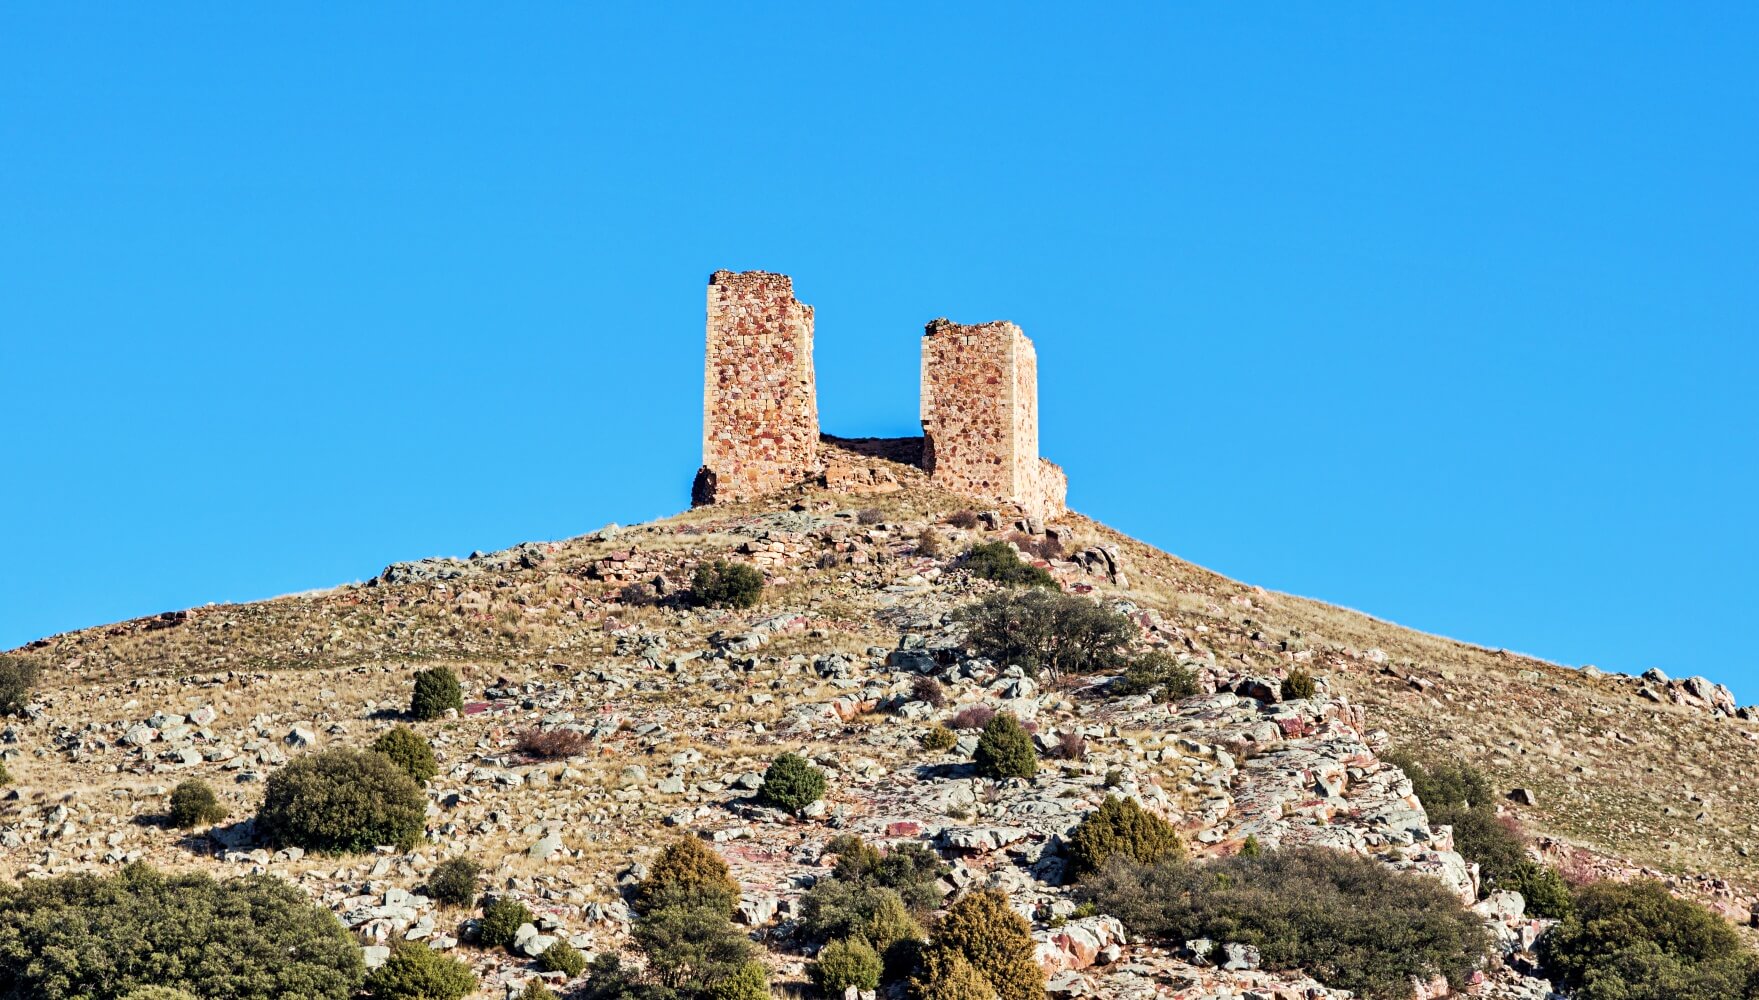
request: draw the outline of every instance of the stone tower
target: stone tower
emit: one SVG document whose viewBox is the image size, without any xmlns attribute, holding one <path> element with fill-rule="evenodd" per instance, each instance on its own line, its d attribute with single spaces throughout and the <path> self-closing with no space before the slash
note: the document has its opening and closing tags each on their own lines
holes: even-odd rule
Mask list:
<svg viewBox="0 0 1759 1000">
<path fill-rule="evenodd" d="M 789 276 L 758 271 L 736 272 L 721 270 L 711 276 L 707 291 L 707 339 L 704 400 L 703 463 L 692 489 L 693 505 L 747 501 L 793 486 L 819 472 L 819 432 L 813 359 L 814 308 L 795 300 Z"/>
<path fill-rule="evenodd" d="M 922 352 L 921 417 L 924 434 L 923 467 L 939 486 L 975 497 L 1018 504 L 1034 517 L 1051 518 L 1065 511 L 1067 482 L 1061 469 L 1038 456 L 1036 356 L 1032 343 L 1017 325 L 1003 321 L 964 326 L 939 318 L 926 325 Z"/>
</svg>

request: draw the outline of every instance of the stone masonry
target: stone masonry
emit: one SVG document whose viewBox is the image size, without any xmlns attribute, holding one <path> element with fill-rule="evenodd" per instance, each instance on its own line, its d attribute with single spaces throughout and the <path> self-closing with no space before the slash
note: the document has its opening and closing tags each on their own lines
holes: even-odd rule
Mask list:
<svg viewBox="0 0 1759 1000">
<path fill-rule="evenodd" d="M 1060 468 L 1039 457 L 1035 349 L 1018 325 L 1003 321 L 967 326 L 937 318 L 926 326 L 922 349 L 921 416 L 924 431 L 923 466 L 934 481 L 948 489 L 976 497 L 1017 503 L 1034 516 L 1051 518 L 1065 510 L 1066 478 Z"/>
<path fill-rule="evenodd" d="M 692 489 L 694 505 L 748 501 L 795 485 L 817 474 L 819 433 L 812 351 L 814 308 L 795 300 L 789 276 L 758 271 L 734 273 L 723 269 L 712 274 L 707 291 L 707 340 L 704 402 L 703 463 Z"/>
<path fill-rule="evenodd" d="M 712 274 L 708 288 L 703 447 L 703 463 L 692 489 L 693 505 L 749 501 L 817 478 L 848 479 L 822 467 L 813 363 L 814 310 L 794 298 L 791 278 L 777 273 L 719 271 Z M 1049 519 L 1065 512 L 1066 478 L 1061 469 L 1038 456 L 1036 356 L 1032 343 L 1016 325 L 1004 321 L 969 326 L 938 319 L 928 324 L 922 345 L 920 465 L 938 486 L 979 499 L 1020 505 L 1030 516 Z"/>
</svg>

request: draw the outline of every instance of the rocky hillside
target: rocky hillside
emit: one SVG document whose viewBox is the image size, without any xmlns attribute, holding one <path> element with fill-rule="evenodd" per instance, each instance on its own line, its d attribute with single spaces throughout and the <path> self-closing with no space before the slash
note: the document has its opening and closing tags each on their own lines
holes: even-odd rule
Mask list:
<svg viewBox="0 0 1759 1000">
<path fill-rule="evenodd" d="M 207 607 L 51 637 L 18 651 L 47 671 L 31 713 L 0 732 L 0 752 L 16 781 L 0 806 L 0 871 L 17 878 L 148 860 L 162 867 L 275 872 L 305 887 L 372 943 L 414 936 L 448 948 L 467 914 L 442 908 L 416 891 L 439 859 L 467 853 L 542 917 L 530 953 L 560 936 L 591 952 L 623 947 L 630 917 L 620 893 L 670 831 L 708 837 L 744 887 L 739 918 L 767 941 L 776 982 L 801 983 L 804 959 L 782 943 L 800 893 L 826 871 L 825 844 L 836 833 L 932 843 L 953 865 L 952 886 L 995 885 L 1032 918 L 1055 993 L 1117 997 L 1328 996 L 1316 982 L 1257 970 L 1244 952 L 1220 968 L 1128 942 L 1110 917 L 1080 916 L 1060 877 L 1060 838 L 1109 794 L 1126 793 L 1175 822 L 1198 854 L 1316 842 L 1430 873 L 1470 900 L 1475 874 L 1428 821 L 1402 773 L 1377 759 L 1389 746 L 1464 755 L 1493 775 L 1516 815 L 1566 867 L 1651 870 L 1743 922 L 1750 908 L 1757 791 L 1741 778 L 1759 766 L 1759 729 L 1709 682 L 1603 676 L 1426 635 L 1342 609 L 1233 582 L 1073 515 L 1044 526 L 1006 510 L 954 517 L 968 502 L 927 488 L 919 472 L 866 449 L 840 453 L 839 490 L 803 490 L 763 505 L 705 508 L 653 523 L 470 557 L 392 565 L 369 583 L 252 604 Z M 467 708 L 458 718 L 417 725 L 438 751 L 442 773 L 429 787 L 428 841 L 414 851 L 338 860 L 258 847 L 249 821 L 268 773 L 309 748 L 365 745 L 399 719 L 417 668 L 448 665 L 465 683 Z M 1196 668 L 1206 693 L 1173 705 L 1108 696 L 1091 682 L 1047 686 L 972 654 L 950 612 L 995 588 L 948 566 L 971 543 L 1001 539 L 1029 547 L 1068 592 L 1090 593 L 1136 620 L 1140 646 L 1165 648 Z M 1085 756 L 1054 763 L 1035 782 L 994 783 L 970 774 L 971 735 L 943 755 L 922 750 L 921 730 L 974 704 L 1009 710 L 1032 723 L 1044 749 L 1079 738 Z M 755 563 L 767 577 L 763 602 L 751 611 L 707 610 L 668 600 L 709 557 Z M 830 795 L 801 818 L 759 806 L 751 796 L 765 765 L 792 750 L 828 771 Z M 172 784 L 195 775 L 219 788 L 232 820 L 196 837 L 154 823 Z M 462 948 L 496 996 L 535 973 L 517 957 Z M 1477 903 L 1513 953 L 1537 933 L 1514 898 Z M 548 761 L 521 754 L 518 737 L 533 728 L 577 730 L 581 752 Z M 1297 666 L 1321 679 L 1316 698 L 1282 702 L 1280 680 Z M 1506 968 L 1485 989 L 1501 996 L 1544 996 L 1544 987 Z M 937 676 L 954 703 L 940 708 L 911 698 L 916 678 Z M 921 552 L 929 528 L 944 551 Z"/>
</svg>

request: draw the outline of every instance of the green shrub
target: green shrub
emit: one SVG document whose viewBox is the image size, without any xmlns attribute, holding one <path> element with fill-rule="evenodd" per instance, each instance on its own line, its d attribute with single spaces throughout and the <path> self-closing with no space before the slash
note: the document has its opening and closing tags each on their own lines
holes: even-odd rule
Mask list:
<svg viewBox="0 0 1759 1000">
<path fill-rule="evenodd" d="M 925 729 L 919 739 L 921 746 L 926 750 L 934 752 L 945 752 L 952 749 L 957 745 L 958 736 L 951 730 L 939 724 Z"/>
<path fill-rule="evenodd" d="M 686 837 L 675 840 L 664 849 L 651 867 L 649 875 L 636 887 L 635 898 L 638 907 L 644 911 L 672 907 L 706 907 L 729 917 L 733 913 L 741 894 L 740 886 L 732 877 L 724 860 L 700 839 Z"/>
<path fill-rule="evenodd" d="M 330 911 L 313 903 L 299 888 L 272 876 L 250 875 L 220 881 L 200 873 L 166 874 L 136 863 L 111 876 L 74 875 L 22 881 L 0 894 L 0 995 L 47 1000 L 86 1000 L 93 997 L 120 997 L 148 985 L 176 989 L 198 996 L 231 1000 L 348 1000 L 362 981 L 363 967 L 359 945 Z"/>
<path fill-rule="evenodd" d="M 1393 869 L 1386 864 L 1348 852 L 1322 848 L 1296 848 L 1251 857 L 1241 854 L 1197 865 L 1166 858 L 1154 865 L 1134 865 L 1119 857 L 1082 884 L 1082 896 L 1122 921 L 1131 933 L 1174 943 L 1202 937 L 1257 946 L 1266 969 L 1305 971 L 1330 988 L 1349 989 L 1370 1000 L 1407 1000 L 1410 980 L 1442 976 L 1458 991 L 1490 953 L 1490 940 L 1479 919 L 1433 877 Z"/>
<path fill-rule="evenodd" d="M 1573 911 L 1539 941 L 1539 956 L 1549 974 L 1578 1000 L 1701 1000 L 1759 996 L 1750 979 L 1755 975 L 1755 960 L 1731 925 L 1699 904 L 1671 896 L 1660 882 L 1646 880 L 1628 883 L 1599 882 L 1582 888 L 1575 896 Z"/>
<path fill-rule="evenodd" d="M 1011 587 L 1020 586 L 1057 588 L 1056 580 L 1045 570 L 1022 560 L 1014 548 L 1006 543 L 998 541 L 976 544 L 964 554 L 958 565 L 974 577 L 988 580 Z"/>
<path fill-rule="evenodd" d="M 473 904 L 477 898 L 482 866 L 473 859 L 460 856 L 444 861 L 437 865 L 425 885 L 425 893 L 437 901 L 450 906 L 468 906 Z"/>
<path fill-rule="evenodd" d="M 958 952 L 941 949 L 926 949 L 919 961 L 919 969 L 910 982 L 909 994 L 912 1000 L 997 1000 L 997 992 L 983 976 Z"/>
<path fill-rule="evenodd" d="M 422 942 L 404 942 L 396 947 L 386 962 L 367 976 L 366 989 L 371 1000 L 458 1000 L 477 990 L 478 980 L 467 964 L 460 960 L 435 951 Z"/>
<path fill-rule="evenodd" d="M 0 787 L 10 785 L 14 779 L 3 759 L 0 759 Z"/>
<path fill-rule="evenodd" d="M 523 924 L 535 922 L 534 914 L 523 903 L 513 899 L 502 897 L 489 902 L 479 923 L 479 943 L 486 948 L 504 947 L 509 948 L 513 945 L 518 930 Z"/>
<path fill-rule="evenodd" d="M 1129 617 L 1101 606 L 1094 600 L 1051 590 L 1036 589 L 1018 592 L 998 592 L 956 611 L 956 619 L 964 624 L 970 644 L 983 655 L 1000 664 L 1019 666 L 1033 676 L 1048 675 L 1056 677 L 1089 673 L 1117 667 L 1129 642 L 1137 633 L 1137 627 Z"/>
<path fill-rule="evenodd" d="M 1297 668 L 1291 670 L 1281 684 L 1281 698 L 1286 701 L 1293 700 L 1309 699 L 1315 697 L 1317 693 L 1316 683 L 1312 676 L 1303 670 Z"/>
<path fill-rule="evenodd" d="M 988 984 L 999 1000 L 1044 1000 L 1045 974 L 1034 958 L 1035 947 L 1028 922 L 1009 906 L 1006 895 L 995 889 L 985 889 L 968 894 L 954 903 L 933 929 L 931 941 L 923 950 L 924 965 L 932 965 L 945 959 L 934 957 L 936 952 L 957 954 Z"/>
<path fill-rule="evenodd" d="M 178 784 L 172 791 L 169 806 L 169 819 L 173 826 L 186 829 L 219 823 L 226 818 L 228 811 L 207 783 L 198 779 L 188 779 Z"/>
<path fill-rule="evenodd" d="M 850 986 L 862 990 L 875 990 L 880 983 L 882 964 L 879 956 L 866 941 L 857 938 L 834 941 L 824 946 L 808 970 L 815 985 L 829 996 L 840 997 Z"/>
<path fill-rule="evenodd" d="M 416 671 L 410 712 L 413 718 L 419 721 L 427 721 L 444 717 L 448 710 L 463 712 L 463 696 L 461 686 L 455 674 L 445 666 Z"/>
<path fill-rule="evenodd" d="M 18 713 L 29 703 L 29 696 L 40 678 L 40 668 L 37 664 L 15 656 L 0 655 L 0 716 Z"/>
<path fill-rule="evenodd" d="M 997 779 L 1012 778 L 1030 778 L 1036 773 L 1038 761 L 1031 737 L 1011 713 L 998 713 L 984 728 L 973 756 L 977 771 L 981 776 Z"/>
<path fill-rule="evenodd" d="M 538 959 L 538 967 L 544 971 L 560 972 L 571 978 L 578 976 L 584 971 L 587 965 L 586 957 L 582 953 L 565 941 L 558 940 L 543 952 Z"/>
<path fill-rule="evenodd" d="M 937 881 L 950 870 L 932 850 L 918 842 L 900 843 L 884 854 L 853 835 L 834 838 L 828 849 L 839 856 L 830 876 L 820 880 L 801 899 L 801 930 L 811 941 L 822 942 L 847 938 L 863 938 L 890 961 L 893 946 L 906 941 L 920 941 L 925 935 L 916 915 L 929 913 L 939 904 L 940 892 Z"/>
<path fill-rule="evenodd" d="M 1558 874 L 1531 858 L 1524 838 L 1512 821 L 1497 816 L 1488 781 L 1474 766 L 1458 760 L 1420 760 L 1401 751 L 1384 753 L 1382 760 L 1400 768 L 1407 775 L 1432 824 L 1452 826 L 1455 849 L 1468 861 L 1479 865 L 1481 886 L 1486 893 L 1505 889 L 1519 892 L 1526 898 L 1530 914 L 1561 919 L 1570 909 L 1569 893 Z"/>
<path fill-rule="evenodd" d="M 728 975 L 709 984 L 704 992 L 707 1000 L 771 1000 L 767 971 L 761 961 L 751 960 L 735 969 Z"/>
<path fill-rule="evenodd" d="M 519 1000 L 560 1000 L 557 994 L 546 986 L 541 979 L 532 979 L 524 988 L 519 995 Z"/>
<path fill-rule="evenodd" d="M 676 990 L 705 990 L 736 975 L 756 958 L 756 949 L 750 939 L 730 922 L 725 912 L 706 906 L 673 906 L 646 913 L 634 925 L 631 936 L 648 958 L 648 975 L 659 985 Z"/>
<path fill-rule="evenodd" d="M 1199 694 L 1201 690 L 1195 671 L 1181 664 L 1170 654 L 1157 650 L 1137 658 L 1128 665 L 1123 675 L 1111 685 L 1110 693 L 1120 695 L 1133 695 L 1150 694 L 1154 703 L 1176 701 Z"/>
<path fill-rule="evenodd" d="M 1114 856 L 1121 856 L 1141 864 L 1151 864 L 1165 858 L 1181 858 L 1184 853 L 1184 847 L 1175 828 L 1159 816 L 1144 809 L 1133 799 L 1109 796 L 1100 807 L 1083 818 L 1069 839 L 1068 849 L 1073 875 L 1097 872 Z"/>
<path fill-rule="evenodd" d="M 121 1000 L 200 1000 L 194 995 L 183 990 L 168 987 L 156 986 L 147 986 L 132 990 L 121 998 Z"/>
<path fill-rule="evenodd" d="M 716 607 L 749 608 L 758 604 L 763 588 L 762 573 L 753 566 L 741 563 L 716 560 L 698 564 L 693 575 L 691 590 L 694 600 L 700 604 Z"/>
<path fill-rule="evenodd" d="M 264 802 L 257 816 L 257 829 L 273 844 L 326 852 L 357 852 L 389 844 L 407 850 L 422 838 L 425 822 L 426 799 L 416 782 L 383 755 L 369 751 L 333 749 L 299 758 L 271 775 L 266 784 Z"/>
<path fill-rule="evenodd" d="M 397 726 L 381 734 L 372 746 L 373 750 L 386 756 L 418 783 L 424 785 L 438 774 L 438 766 L 434 752 L 428 741 L 416 732 L 406 727 Z"/>
<path fill-rule="evenodd" d="M 822 798 L 826 790 L 826 780 L 823 773 L 802 756 L 789 753 L 778 756 L 767 769 L 757 797 L 764 803 L 793 813 Z"/>
</svg>

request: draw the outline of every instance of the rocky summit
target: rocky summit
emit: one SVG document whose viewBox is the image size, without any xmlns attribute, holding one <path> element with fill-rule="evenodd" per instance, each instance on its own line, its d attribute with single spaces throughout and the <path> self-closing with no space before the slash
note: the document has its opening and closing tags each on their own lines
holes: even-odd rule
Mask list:
<svg viewBox="0 0 1759 1000">
<path fill-rule="evenodd" d="M 1476 912 L 1495 937 L 1498 958 L 1474 975 L 1475 996 L 1547 997 L 1530 949 L 1546 927 L 1514 892 L 1480 893 L 1479 870 L 1455 851 L 1451 828 L 1431 822 L 1406 773 L 1380 758 L 1389 748 L 1444 747 L 1493 776 L 1503 813 L 1541 835 L 1536 844 L 1553 863 L 1622 877 L 1644 872 L 1744 923 L 1750 911 L 1751 785 L 1740 778 L 1759 758 L 1749 714 L 1708 683 L 1570 669 L 1404 630 L 1364 615 L 1231 582 L 1067 512 L 1050 523 L 1007 503 L 971 511 L 969 498 L 936 488 L 920 470 L 826 440 L 821 447 L 886 490 L 799 486 L 757 502 L 707 506 L 669 519 L 493 553 L 392 565 L 366 583 L 251 604 L 212 606 L 55 636 L 16 652 L 44 670 L 29 706 L 0 733 L 0 753 L 14 780 L 0 806 L 0 868 L 17 881 L 146 862 L 163 869 L 272 874 L 295 883 L 357 935 L 369 968 L 407 939 L 458 955 L 480 976 L 483 997 L 519 996 L 533 978 L 568 979 L 531 961 L 559 940 L 591 955 L 630 952 L 630 887 L 645 877 L 659 846 L 682 835 L 708 843 L 739 882 L 735 920 L 760 946 L 773 991 L 805 995 L 809 952 L 796 941 L 803 893 L 830 874 L 832 838 L 853 833 L 880 847 L 918 842 L 946 861 L 941 893 L 997 888 L 1027 921 L 1053 997 L 1312 998 L 1348 995 L 1299 970 L 1265 968 L 1256 948 L 1230 941 L 1182 943 L 1133 938 L 1117 918 L 1081 905 L 1068 870 L 1070 831 L 1110 796 L 1127 797 L 1174 826 L 1194 859 L 1308 845 L 1355 853 L 1431 879 Z M 982 655 L 956 611 L 1001 588 L 962 567 L 960 553 L 1001 541 L 1072 593 L 1129 617 L 1132 649 L 1162 651 L 1196 678 L 1196 693 L 1171 701 L 1113 691 L 1111 674 L 1040 676 Z M 254 822 L 265 780 L 305 754 L 368 745 L 395 725 L 410 725 L 432 744 L 439 772 L 426 786 L 425 835 L 412 847 L 323 854 L 265 844 Z M 423 893 L 435 865 L 457 855 L 480 861 L 491 893 L 522 902 L 532 914 L 510 949 L 468 947 L 479 918 Z M 1042 763 L 1034 777 L 991 779 L 973 771 L 976 728 L 955 729 L 945 749 L 924 749 L 926 729 L 1006 712 L 1025 723 Z M 710 608 L 686 599 L 695 568 L 720 559 L 762 572 L 762 598 L 748 608 Z M 800 754 L 827 778 L 823 798 L 785 810 L 759 796 L 766 768 L 782 754 Z M 193 777 L 215 787 L 227 818 L 196 833 L 160 823 L 172 787 Z M 464 707 L 427 722 L 405 719 L 414 674 L 439 665 L 461 678 Z M 1284 697 L 1291 671 L 1316 678 L 1310 697 Z M 1411 984 L 1414 997 L 1447 994 L 1441 980 Z M 534 751 L 533 734 L 559 734 L 558 750 Z"/>
</svg>

